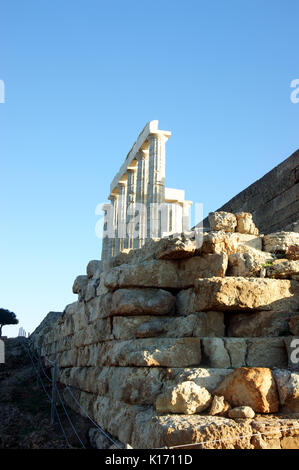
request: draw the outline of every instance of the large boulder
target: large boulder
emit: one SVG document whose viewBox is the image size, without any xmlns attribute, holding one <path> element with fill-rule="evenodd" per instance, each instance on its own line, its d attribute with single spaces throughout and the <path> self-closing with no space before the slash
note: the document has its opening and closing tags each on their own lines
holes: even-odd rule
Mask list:
<svg viewBox="0 0 299 470">
<path fill-rule="evenodd" d="M 254 368 L 238 368 L 225 378 L 221 384 L 214 390 L 214 394 L 223 396 L 231 405 L 236 407 L 241 406 L 250 406 L 255 412 L 264 413 L 273 413 L 278 411 L 279 407 L 279 402 L 276 384 L 271 370 L 267 368 Z"/>
<path fill-rule="evenodd" d="M 175 413 L 192 414 L 199 413 L 208 408 L 211 402 L 211 395 L 208 390 L 195 384 L 193 381 L 186 381 L 174 386 L 166 387 L 162 394 L 158 395 L 155 405 L 157 413 L 162 414 Z"/>
</svg>

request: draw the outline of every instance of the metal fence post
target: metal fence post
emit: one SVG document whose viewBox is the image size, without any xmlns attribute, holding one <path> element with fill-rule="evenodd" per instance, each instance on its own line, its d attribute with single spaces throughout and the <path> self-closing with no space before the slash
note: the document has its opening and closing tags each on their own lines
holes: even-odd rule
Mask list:
<svg viewBox="0 0 299 470">
<path fill-rule="evenodd" d="M 50 424 L 54 424 L 55 412 L 56 391 L 56 386 L 57 368 L 57 361 L 55 361 L 54 366 L 52 384 L 52 390 L 51 409 L 51 419 Z"/>
</svg>

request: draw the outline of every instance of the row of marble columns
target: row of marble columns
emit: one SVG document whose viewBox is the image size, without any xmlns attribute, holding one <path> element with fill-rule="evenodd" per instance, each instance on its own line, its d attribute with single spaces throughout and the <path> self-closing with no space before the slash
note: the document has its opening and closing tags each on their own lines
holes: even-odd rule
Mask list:
<svg viewBox="0 0 299 470">
<path fill-rule="evenodd" d="M 105 204 L 103 208 L 105 215 L 102 250 L 102 260 L 106 260 L 126 249 L 132 249 L 141 248 L 149 238 L 161 238 L 162 232 L 169 230 L 169 223 L 174 226 L 176 208 L 171 211 L 165 201 L 165 144 L 168 138 L 160 132 L 148 136 L 147 148 L 139 149 L 133 161 L 129 166 L 110 197 L 111 204 Z M 166 209 L 167 215 L 165 219 L 162 225 L 162 212 Z"/>
</svg>

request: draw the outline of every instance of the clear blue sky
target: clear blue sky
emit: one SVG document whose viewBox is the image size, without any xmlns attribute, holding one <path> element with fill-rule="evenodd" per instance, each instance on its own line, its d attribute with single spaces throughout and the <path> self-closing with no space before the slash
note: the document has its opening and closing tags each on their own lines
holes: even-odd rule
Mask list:
<svg viewBox="0 0 299 470">
<path fill-rule="evenodd" d="M 83 0 L 2 0 L 0 8 L 1 26 L 1 78 L 5 83 L 5 104 L 0 104 L 1 136 L 1 246 L 0 306 L 17 312 L 21 324 L 4 328 L 4 334 L 16 335 L 19 325 L 32 332 L 49 310 L 63 310 L 65 305 L 77 299 L 71 290 L 74 277 L 85 272 L 87 261 L 100 258 L 100 241 L 95 235 L 96 205 L 107 200 L 110 182 L 146 121 L 159 118 L 160 128 L 172 131 L 173 135 L 167 144 L 166 186 L 186 189 L 186 199 L 204 203 L 205 214 L 214 210 L 287 157 L 299 147 L 299 105 L 290 101 L 290 82 L 299 77 L 298 45 L 299 41 L 299 0 L 185 0 L 119 1 Z"/>
</svg>

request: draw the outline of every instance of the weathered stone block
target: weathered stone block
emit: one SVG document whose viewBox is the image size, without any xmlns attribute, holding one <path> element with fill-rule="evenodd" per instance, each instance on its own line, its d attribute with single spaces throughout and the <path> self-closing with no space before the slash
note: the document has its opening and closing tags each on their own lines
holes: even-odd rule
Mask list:
<svg viewBox="0 0 299 470">
<path fill-rule="evenodd" d="M 265 264 L 271 262 L 274 258 L 272 254 L 253 249 L 248 249 L 248 251 L 244 253 L 236 253 L 229 255 L 228 260 L 228 274 L 234 276 L 251 277 L 256 276 L 260 276 L 261 270 Z"/>
<path fill-rule="evenodd" d="M 119 288 L 135 287 L 172 288 L 178 289 L 193 286 L 195 278 L 216 276 L 223 277 L 227 271 L 228 259 L 225 253 L 220 254 L 207 254 L 177 261 L 155 260 L 148 261 L 135 265 L 124 265 L 111 269 L 105 277 L 105 286 L 112 290 Z"/>
<path fill-rule="evenodd" d="M 252 313 L 240 313 L 234 314 L 234 313 L 227 315 L 228 329 L 228 336 L 237 337 L 261 337 L 284 336 L 288 336 L 290 333 L 290 329 L 289 325 L 293 318 L 295 319 L 297 314 L 296 312 L 282 311 L 259 311 Z"/>
<path fill-rule="evenodd" d="M 277 253 L 283 254 L 287 252 L 290 246 L 299 246 L 299 233 L 293 232 L 288 232 L 280 231 L 282 232 L 277 232 L 269 234 L 264 236 L 263 243 L 263 249 L 268 252 Z"/>
<path fill-rule="evenodd" d="M 195 281 L 195 294 L 194 305 L 195 311 L 212 310 L 247 310 L 251 309 L 258 310 L 287 310 L 296 311 L 299 307 L 299 282 L 295 281 L 285 280 L 235 277 L 219 278 L 214 278 L 206 279 L 199 279 Z"/>
<path fill-rule="evenodd" d="M 138 315 L 142 314 L 159 315 L 166 315 L 170 313 L 174 310 L 175 301 L 175 297 L 167 291 L 160 289 L 119 289 L 113 293 L 110 314 L 113 315 Z"/>
<path fill-rule="evenodd" d="M 254 235 L 237 233 L 230 233 L 222 231 L 211 231 L 203 234 L 202 245 L 200 249 L 200 253 L 227 253 L 228 255 L 236 253 L 242 253 L 246 252 L 250 249 L 262 250 L 262 238 L 258 236 Z"/>
<path fill-rule="evenodd" d="M 247 356 L 246 360 L 247 366 L 252 367 L 280 367 L 282 368 L 287 366 L 287 353 L 284 342 L 284 337 L 272 338 L 253 338 L 247 340 Z"/>
<path fill-rule="evenodd" d="M 209 219 L 210 229 L 213 231 L 222 230 L 226 232 L 234 232 L 237 225 L 237 220 L 235 215 L 231 213 L 222 211 L 219 211 L 215 212 L 211 212 L 208 217 Z"/>
<path fill-rule="evenodd" d="M 98 356 L 98 366 L 153 366 L 176 367 L 186 367 L 200 364 L 201 358 L 200 340 L 197 338 L 184 338 L 178 339 L 162 338 L 146 339 L 133 340 L 118 342 L 107 342 L 102 344 L 101 350 Z"/>
<path fill-rule="evenodd" d="M 156 337 L 160 336 L 172 338 L 185 337 L 223 336 L 225 328 L 224 323 L 224 316 L 222 312 L 200 312 L 183 317 L 166 317 L 144 316 L 120 317 L 114 317 L 113 322 L 113 333 L 115 339 L 131 339 L 136 338 Z"/>
</svg>

